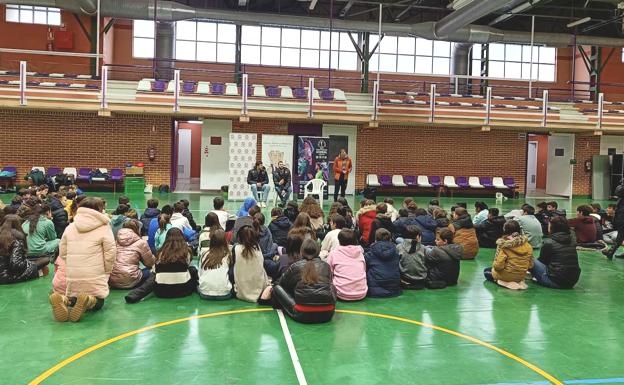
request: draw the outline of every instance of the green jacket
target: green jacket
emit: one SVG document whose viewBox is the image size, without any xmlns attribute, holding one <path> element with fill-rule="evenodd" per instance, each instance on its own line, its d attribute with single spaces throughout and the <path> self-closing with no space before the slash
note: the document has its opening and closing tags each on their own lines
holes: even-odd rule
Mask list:
<svg viewBox="0 0 624 385">
<path fill-rule="evenodd" d="M 29 234 L 30 225 L 30 221 L 25 221 L 22 227 L 27 236 L 28 256 L 38 256 L 50 253 L 54 253 L 58 247 L 59 242 L 53 222 L 46 217 L 42 216 L 39 220 L 36 228 L 33 234 Z"/>
</svg>

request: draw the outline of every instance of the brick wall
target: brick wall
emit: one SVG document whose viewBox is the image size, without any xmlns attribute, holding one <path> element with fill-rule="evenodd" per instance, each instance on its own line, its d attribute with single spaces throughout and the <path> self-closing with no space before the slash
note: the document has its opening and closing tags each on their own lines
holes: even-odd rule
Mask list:
<svg viewBox="0 0 624 385">
<path fill-rule="evenodd" d="M 115 115 L 109 118 L 99 117 L 94 113 L 48 112 L 38 111 L 0 110 L 0 129 L 2 140 L 0 156 L 0 166 L 13 165 L 18 166 L 19 180 L 23 182 L 23 177 L 33 166 L 80 167 L 104 167 L 109 169 L 122 167 L 127 162 L 145 162 L 146 183 L 154 184 L 169 183 L 171 156 L 171 117 L 148 115 Z M 153 145 L 157 152 L 154 163 L 147 160 L 147 148 Z"/>
<path fill-rule="evenodd" d="M 585 161 L 589 160 L 591 161 L 593 155 L 598 155 L 600 152 L 600 136 L 582 136 L 577 134 L 575 137 L 575 156 L 577 163 L 574 167 L 574 172 L 573 195 L 591 195 L 592 191 L 591 180 L 592 172 L 585 170 Z"/>
</svg>

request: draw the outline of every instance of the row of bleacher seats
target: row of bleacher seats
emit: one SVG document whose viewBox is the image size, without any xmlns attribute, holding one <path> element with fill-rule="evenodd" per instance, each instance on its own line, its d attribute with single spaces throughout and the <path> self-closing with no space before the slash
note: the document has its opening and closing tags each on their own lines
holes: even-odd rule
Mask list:
<svg viewBox="0 0 624 385">
<path fill-rule="evenodd" d="M 32 72 L 27 72 L 27 76 L 30 77 L 58 78 L 76 79 L 87 80 L 96 80 L 100 78 L 91 75 L 79 74 L 74 74 L 54 73 Z M 0 70 L 0 76 L 19 76 L 21 72 L 17 71 L 5 70 Z"/>
<path fill-rule="evenodd" d="M 100 86 L 97 84 L 75 83 L 63 82 L 47 82 L 31 81 L 27 81 L 27 87 L 44 87 L 67 88 L 86 89 L 99 90 Z M 0 85 L 4 85 L 19 86 L 20 82 L 19 80 L 6 80 L 0 79 Z"/>
<path fill-rule="evenodd" d="M 187 81 L 181 81 L 180 92 L 184 94 L 214 95 L 233 96 L 240 96 L 241 92 L 240 87 L 235 83 L 219 83 Z M 308 87 L 270 86 L 255 84 L 248 87 L 248 96 L 253 97 L 281 98 L 294 99 L 307 99 L 308 95 Z M 174 93 L 175 82 L 171 81 L 148 79 L 143 79 L 138 84 L 137 91 L 142 92 L 170 93 Z M 332 101 L 346 101 L 346 95 L 342 90 L 333 88 L 327 89 L 313 89 L 313 98 L 317 100 Z"/>
<path fill-rule="evenodd" d="M 469 177 L 460 176 L 456 177 L 452 176 L 446 176 L 442 179 L 440 176 L 435 176 L 417 175 L 419 176 L 386 175 L 368 174 L 366 181 L 367 186 L 372 187 L 410 187 L 433 188 L 445 187 L 452 189 L 468 188 L 471 189 L 494 189 L 515 190 L 517 186 L 513 177 L 477 177 L 473 176 Z"/>
<path fill-rule="evenodd" d="M 484 103 L 453 102 L 437 101 L 435 102 L 435 106 L 467 107 L 472 107 L 485 108 L 486 104 Z M 389 99 L 380 99 L 380 104 L 399 104 L 422 105 L 428 105 L 431 103 L 429 101 L 419 100 L 411 100 Z M 543 107 L 535 106 L 520 105 L 500 104 L 492 104 L 492 108 L 518 109 L 527 110 L 541 110 Z M 548 109 L 552 111 L 558 111 L 561 110 L 557 107 L 549 106 Z"/>
</svg>

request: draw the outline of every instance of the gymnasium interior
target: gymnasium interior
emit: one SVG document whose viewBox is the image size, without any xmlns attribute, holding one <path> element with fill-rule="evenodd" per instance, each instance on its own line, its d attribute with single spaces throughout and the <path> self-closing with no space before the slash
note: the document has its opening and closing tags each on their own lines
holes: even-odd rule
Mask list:
<svg viewBox="0 0 624 385">
<path fill-rule="evenodd" d="M 269 172 L 271 190 L 261 211 L 269 223 L 279 200 L 271 174 L 279 161 L 292 172 L 292 200 L 301 203 L 311 186 L 328 222 L 335 189 L 334 165 L 343 149 L 352 163 L 346 182 L 346 200 L 355 214 L 365 198 L 380 203 L 389 197 L 398 211 L 407 197 L 426 210 L 433 200 L 448 213 L 463 204 L 474 219 L 479 201 L 503 214 L 543 202 L 555 202 L 570 220 L 581 205 L 619 206 L 617 189 L 624 177 L 624 0 L 0 0 L 0 203 L 9 207 L 20 190 L 33 185 L 33 171 L 47 178 L 64 174 L 88 197 L 103 198 L 109 215 L 114 215 L 120 197 L 128 197 L 130 209 L 143 213 L 150 199 L 158 199 L 159 208 L 184 200 L 200 228 L 218 196 L 225 200 L 224 209 L 233 217 L 252 193 L 246 175 L 261 160 Z M 133 305 L 125 301 L 129 290 L 111 289 L 102 311 L 86 312 L 80 322 L 56 322 L 49 307 L 56 265 L 49 264 L 49 274 L 24 282 L 0 285 L 0 384 L 58 385 L 81 384 L 345 384 L 502 385 L 624 384 L 624 258 L 604 258 L 603 249 L 577 248 L 580 277 L 574 288 L 563 290 L 540 286 L 527 275 L 525 290 L 512 290 L 484 279 L 484 269 L 491 266 L 498 249 L 480 247 L 475 259 L 461 261 L 458 283 L 444 289 L 402 290 L 401 296 L 336 302 L 332 321 L 313 325 L 297 322 L 270 306 L 238 300 L 206 301 L 196 294 L 171 300 L 152 295 Z M 202 265 L 195 255 L 190 265 Z"/>
</svg>

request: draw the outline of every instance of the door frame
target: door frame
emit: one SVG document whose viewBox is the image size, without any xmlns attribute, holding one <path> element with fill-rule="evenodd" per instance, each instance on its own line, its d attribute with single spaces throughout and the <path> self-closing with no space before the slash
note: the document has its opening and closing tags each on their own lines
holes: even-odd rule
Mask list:
<svg viewBox="0 0 624 385">
<path fill-rule="evenodd" d="M 566 137 L 572 141 L 571 150 L 569 155 L 570 159 L 575 159 L 576 155 L 575 151 L 576 141 L 576 135 L 573 133 L 554 133 L 549 135 L 549 143 L 547 163 L 547 175 L 546 194 L 551 195 L 572 198 L 574 190 L 574 177 L 573 166 L 569 164 L 565 166 L 570 168 L 564 172 L 570 173 L 569 177 L 570 189 L 569 194 L 557 194 L 549 193 L 548 186 L 548 182 L 552 179 L 547 176 L 553 171 L 550 163 L 551 159 L 550 147 L 552 142 L 552 138 L 557 137 Z"/>
<path fill-rule="evenodd" d="M 532 190 L 537 190 L 537 163 L 539 147 L 539 141 L 529 140 L 527 146 L 526 179 L 526 192 L 530 191 L 531 189 L 529 188 L 531 184 L 530 180 L 529 159 L 530 161 L 529 154 L 530 154 L 529 149 L 533 143 L 535 145 L 534 162 L 535 182 L 532 187 Z"/>
</svg>

